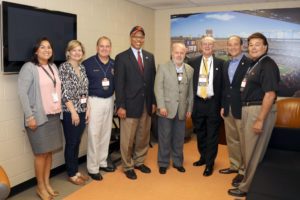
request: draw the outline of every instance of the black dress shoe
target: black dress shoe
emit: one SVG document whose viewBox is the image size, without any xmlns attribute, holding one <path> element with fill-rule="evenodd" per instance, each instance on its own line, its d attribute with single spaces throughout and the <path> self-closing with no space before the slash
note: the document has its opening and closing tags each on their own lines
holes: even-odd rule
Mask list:
<svg viewBox="0 0 300 200">
<path fill-rule="evenodd" d="M 144 173 L 151 173 L 151 169 L 145 165 L 143 163 L 142 165 L 136 166 L 134 166 L 134 168 L 139 170 Z"/>
<path fill-rule="evenodd" d="M 203 171 L 203 176 L 209 176 L 213 174 L 213 166 L 209 165 L 208 164 L 205 168 L 204 173 Z"/>
<path fill-rule="evenodd" d="M 184 167 L 182 166 L 177 166 L 174 165 L 172 166 L 180 172 L 183 173 L 186 171 Z"/>
<path fill-rule="evenodd" d="M 162 174 L 166 174 L 167 168 L 165 167 L 159 167 L 159 173 Z"/>
<path fill-rule="evenodd" d="M 132 180 L 138 179 L 137 178 L 137 176 L 134 170 L 129 170 L 124 172 L 127 178 L 131 179 Z"/>
<path fill-rule="evenodd" d="M 96 174 L 90 173 L 87 174 L 94 180 L 99 181 L 103 179 L 103 178 L 100 173 L 94 173 Z"/>
<path fill-rule="evenodd" d="M 236 170 L 229 168 L 224 168 L 226 169 L 221 169 L 220 168 L 219 173 L 224 174 L 238 173 L 238 170 Z"/>
<path fill-rule="evenodd" d="M 193 166 L 201 166 L 205 164 L 205 161 L 200 159 L 200 160 L 197 161 L 193 163 Z"/>
<path fill-rule="evenodd" d="M 229 189 L 228 191 L 228 194 L 236 197 L 244 197 L 248 194 L 247 193 L 242 191 L 237 188 L 233 189 Z"/>
<path fill-rule="evenodd" d="M 237 174 L 232 181 L 232 186 L 234 187 L 238 187 L 242 181 L 244 177 L 244 175 L 238 174 Z"/>
<path fill-rule="evenodd" d="M 114 172 L 115 170 L 115 168 L 113 167 L 108 166 L 106 167 L 100 167 L 99 170 L 107 172 Z"/>
</svg>

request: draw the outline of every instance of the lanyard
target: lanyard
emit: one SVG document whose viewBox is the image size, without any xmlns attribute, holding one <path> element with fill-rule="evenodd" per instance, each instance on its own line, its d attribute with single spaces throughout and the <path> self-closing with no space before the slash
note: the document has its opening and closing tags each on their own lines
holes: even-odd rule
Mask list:
<svg viewBox="0 0 300 200">
<path fill-rule="evenodd" d="M 50 70 L 53 76 L 53 79 L 52 77 L 48 72 L 48 71 L 43 68 L 45 67 L 40 66 L 47 75 L 51 80 L 53 83 L 55 89 L 56 87 L 56 80 L 53 69 L 52 69 L 50 65 L 48 64 Z"/>
<path fill-rule="evenodd" d="M 249 75 L 254 69 L 262 59 L 263 59 L 268 55 L 264 55 L 266 56 L 261 57 L 255 64 L 254 66 L 250 68 L 250 66 L 248 69 L 246 73 L 246 75 Z"/>
<path fill-rule="evenodd" d="M 104 68 L 97 59 L 95 56 L 95 59 L 97 63 L 100 67 L 100 68 L 104 74 L 105 78 L 107 77 L 106 74 L 107 76 L 107 72 L 110 67 L 110 61 L 109 59 L 108 63 L 109 61 L 107 69 L 105 71 Z"/>
</svg>

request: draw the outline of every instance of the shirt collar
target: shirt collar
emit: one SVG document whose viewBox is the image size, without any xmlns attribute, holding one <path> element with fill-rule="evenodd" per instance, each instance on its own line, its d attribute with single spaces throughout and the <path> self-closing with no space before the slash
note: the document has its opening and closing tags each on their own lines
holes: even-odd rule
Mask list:
<svg viewBox="0 0 300 200">
<path fill-rule="evenodd" d="M 242 60 L 243 54 L 242 53 L 238 55 L 239 56 L 233 57 L 231 58 L 231 62 L 240 62 L 241 58 Z"/>
</svg>

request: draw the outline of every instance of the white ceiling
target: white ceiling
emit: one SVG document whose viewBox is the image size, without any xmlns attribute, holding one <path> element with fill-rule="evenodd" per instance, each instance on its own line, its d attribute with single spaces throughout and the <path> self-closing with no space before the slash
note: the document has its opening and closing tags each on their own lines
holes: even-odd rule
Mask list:
<svg viewBox="0 0 300 200">
<path fill-rule="evenodd" d="M 170 9 L 179 8 L 198 7 L 212 6 L 229 5 L 239 4 L 252 3 L 275 2 L 283 1 L 284 0 L 126 0 L 143 6 L 146 7 L 154 9 Z"/>
</svg>

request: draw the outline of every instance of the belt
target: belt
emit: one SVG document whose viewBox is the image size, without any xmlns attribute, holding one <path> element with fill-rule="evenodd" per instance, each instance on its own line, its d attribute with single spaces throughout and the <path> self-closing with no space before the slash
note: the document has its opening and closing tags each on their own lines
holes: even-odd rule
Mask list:
<svg viewBox="0 0 300 200">
<path fill-rule="evenodd" d="M 205 101 L 209 100 L 213 98 L 213 96 L 212 96 L 205 98 L 200 97 L 197 95 L 196 97 L 198 98 L 195 98 L 203 101 Z"/>
<path fill-rule="evenodd" d="M 253 101 L 251 102 L 242 102 L 242 106 L 249 106 L 258 105 L 262 105 L 262 101 Z"/>
</svg>

